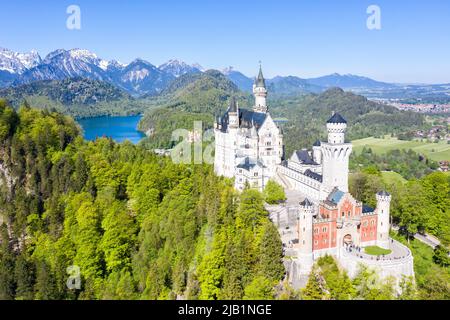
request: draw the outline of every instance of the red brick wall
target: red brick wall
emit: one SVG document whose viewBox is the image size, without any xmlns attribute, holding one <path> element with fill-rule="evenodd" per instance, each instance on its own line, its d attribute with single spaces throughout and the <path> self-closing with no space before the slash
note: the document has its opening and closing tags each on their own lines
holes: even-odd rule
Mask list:
<svg viewBox="0 0 450 320">
<path fill-rule="evenodd" d="M 313 250 L 318 250 L 335 247 L 336 245 L 336 221 L 330 222 L 324 222 L 313 224 Z"/>
<path fill-rule="evenodd" d="M 361 218 L 361 226 L 360 228 L 361 242 L 376 240 L 377 236 L 377 218 L 376 214 L 371 216 L 365 216 Z"/>
</svg>

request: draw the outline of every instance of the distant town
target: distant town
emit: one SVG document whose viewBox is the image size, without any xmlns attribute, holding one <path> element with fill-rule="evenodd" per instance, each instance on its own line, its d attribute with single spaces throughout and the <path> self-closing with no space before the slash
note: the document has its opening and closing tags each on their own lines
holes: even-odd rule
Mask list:
<svg viewBox="0 0 450 320">
<path fill-rule="evenodd" d="M 404 103 L 396 99 L 382 99 L 376 98 L 378 99 L 370 99 L 384 104 L 390 105 L 400 110 L 405 111 L 411 111 L 421 113 L 437 114 L 441 114 L 450 113 L 450 104 L 444 104 L 422 103 L 414 104 L 408 103 Z"/>
</svg>

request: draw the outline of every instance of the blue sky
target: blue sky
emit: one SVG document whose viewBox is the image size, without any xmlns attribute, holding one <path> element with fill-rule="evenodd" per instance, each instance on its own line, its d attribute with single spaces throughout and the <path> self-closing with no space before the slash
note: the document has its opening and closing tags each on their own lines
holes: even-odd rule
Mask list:
<svg viewBox="0 0 450 320">
<path fill-rule="evenodd" d="M 302 77 L 318 76 L 335 72 L 358 74 L 390 82 L 450 83 L 450 0 L 409 1 L 403 0 L 294 0 L 268 1 L 264 0 L 194 1 L 157 0 L 145 1 L 64 0 L 16 1 L 0 0 L 0 46 L 21 52 L 37 49 L 42 56 L 57 48 L 84 48 L 94 52 L 104 59 L 115 59 L 127 63 L 138 56 L 158 65 L 174 57 L 189 63 L 197 62 L 206 67 L 221 69 L 228 66 L 232 66 L 248 75 L 255 75 L 261 59 L 266 76 L 295 75 Z M 66 28 L 66 7 L 76 3 L 81 9 L 82 30 L 70 30 Z M 367 7 L 374 4 L 381 8 L 381 30 L 370 30 L 366 28 Z"/>
</svg>

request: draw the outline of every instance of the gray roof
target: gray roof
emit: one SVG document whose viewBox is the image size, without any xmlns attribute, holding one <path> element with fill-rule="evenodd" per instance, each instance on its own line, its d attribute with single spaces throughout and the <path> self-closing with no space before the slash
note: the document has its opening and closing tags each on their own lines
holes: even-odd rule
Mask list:
<svg viewBox="0 0 450 320">
<path fill-rule="evenodd" d="M 314 172 L 309 169 L 304 172 L 304 175 L 320 182 L 322 182 L 322 175 L 318 174 Z"/>
<path fill-rule="evenodd" d="M 338 204 L 340 200 L 341 200 L 345 193 L 342 191 L 336 188 L 334 188 L 332 192 L 329 195 L 327 199 L 328 200 L 334 203 L 334 204 Z"/>
<path fill-rule="evenodd" d="M 230 105 L 228 111 L 231 112 L 237 112 L 238 108 L 236 99 L 233 95 L 233 97 L 231 97 Z"/>
<path fill-rule="evenodd" d="M 248 157 L 246 157 L 243 162 L 240 163 L 237 167 L 237 168 L 244 169 L 248 171 L 256 166 L 264 167 L 263 166 L 263 165 L 260 161 L 256 161 L 251 159 Z"/>
<path fill-rule="evenodd" d="M 267 114 L 263 113 L 256 112 L 245 109 L 239 109 L 239 128 L 245 128 L 249 129 L 255 127 L 258 131 L 266 119 Z M 226 132 L 229 122 L 229 112 L 232 112 L 229 108 L 225 113 L 220 119 L 220 123 L 222 128 L 221 131 Z"/>
<path fill-rule="evenodd" d="M 363 205 L 362 212 L 363 213 L 370 213 L 374 212 L 374 209 L 369 206 L 365 205 Z"/>
<path fill-rule="evenodd" d="M 260 67 L 258 76 L 255 80 L 255 83 L 256 87 L 261 87 L 265 88 L 266 87 L 265 84 L 265 79 L 264 79 L 261 66 Z"/>
<path fill-rule="evenodd" d="M 299 150 L 295 151 L 295 153 L 300 162 L 300 163 L 308 165 L 317 165 L 317 163 L 313 161 L 313 160 L 310 156 L 307 150 L 303 149 L 304 150 Z"/>
<path fill-rule="evenodd" d="M 313 206 L 312 202 L 307 198 L 305 198 L 302 202 L 298 203 L 301 204 L 299 205 L 305 207 L 309 207 Z"/>
<path fill-rule="evenodd" d="M 336 124 L 343 123 L 347 123 L 347 121 L 338 113 L 334 113 L 332 117 L 326 122 L 328 123 L 332 123 Z"/>
<path fill-rule="evenodd" d="M 389 194 L 388 192 L 383 190 L 383 191 L 378 192 L 377 195 L 384 196 L 390 196 L 390 192 Z"/>
<path fill-rule="evenodd" d="M 312 145 L 315 146 L 321 146 L 321 144 L 320 140 L 316 140 L 316 142 Z"/>
</svg>

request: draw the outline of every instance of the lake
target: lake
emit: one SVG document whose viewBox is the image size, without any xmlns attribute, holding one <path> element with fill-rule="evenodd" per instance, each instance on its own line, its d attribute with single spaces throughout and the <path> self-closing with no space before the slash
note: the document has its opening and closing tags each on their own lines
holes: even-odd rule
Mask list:
<svg viewBox="0 0 450 320">
<path fill-rule="evenodd" d="M 92 141 L 99 137 L 110 137 L 117 142 L 121 142 L 128 140 L 135 144 L 145 137 L 144 133 L 137 130 L 137 126 L 142 116 L 139 115 L 135 116 L 117 116 L 111 117 L 107 116 L 87 118 L 77 120 L 83 129 L 84 133 L 84 139 Z"/>
</svg>

